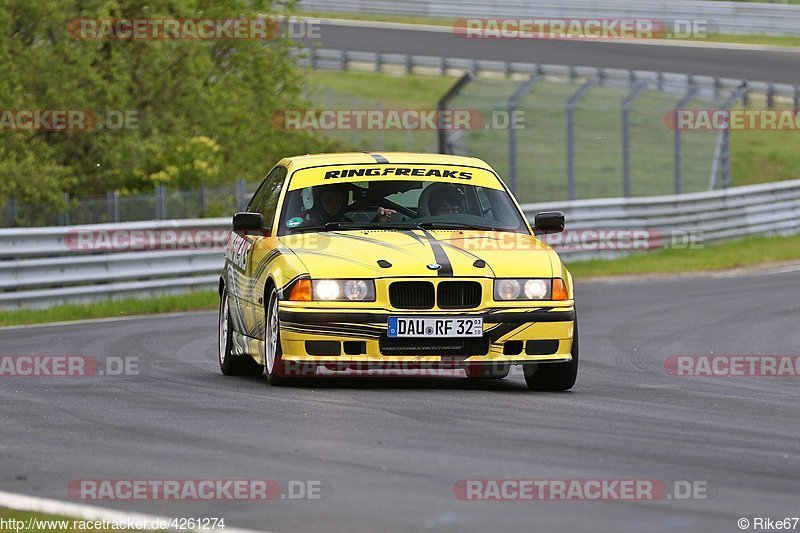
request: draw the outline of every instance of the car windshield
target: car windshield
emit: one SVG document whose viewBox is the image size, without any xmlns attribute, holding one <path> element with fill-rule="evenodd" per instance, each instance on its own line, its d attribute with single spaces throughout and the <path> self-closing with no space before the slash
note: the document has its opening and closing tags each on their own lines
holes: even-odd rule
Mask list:
<svg viewBox="0 0 800 533">
<path fill-rule="evenodd" d="M 378 180 L 312 186 L 289 191 L 284 201 L 278 234 L 283 235 L 307 231 L 319 231 L 349 229 L 472 229 L 529 233 L 524 219 L 506 191 L 487 187 L 442 182 L 401 180 L 395 181 Z"/>
</svg>

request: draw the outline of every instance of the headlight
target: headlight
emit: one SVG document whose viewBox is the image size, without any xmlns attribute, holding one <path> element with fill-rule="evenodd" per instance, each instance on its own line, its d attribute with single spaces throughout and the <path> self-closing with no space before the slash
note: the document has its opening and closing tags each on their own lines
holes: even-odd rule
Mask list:
<svg viewBox="0 0 800 533">
<path fill-rule="evenodd" d="M 531 300 L 540 300 L 545 298 L 548 293 L 549 280 L 537 279 L 530 279 L 525 282 L 524 288 L 524 292 L 527 298 Z"/>
<path fill-rule="evenodd" d="M 313 280 L 313 299 L 319 301 L 375 301 L 375 288 L 374 281 L 370 280 Z"/>
<path fill-rule="evenodd" d="M 566 300 L 566 292 L 563 280 L 559 278 L 538 278 L 534 279 L 498 279 L 494 281 L 494 300 L 499 301 L 522 300 Z"/>
<path fill-rule="evenodd" d="M 519 296 L 521 292 L 521 285 L 518 280 L 511 279 L 495 280 L 495 300 L 516 300 Z"/>
</svg>

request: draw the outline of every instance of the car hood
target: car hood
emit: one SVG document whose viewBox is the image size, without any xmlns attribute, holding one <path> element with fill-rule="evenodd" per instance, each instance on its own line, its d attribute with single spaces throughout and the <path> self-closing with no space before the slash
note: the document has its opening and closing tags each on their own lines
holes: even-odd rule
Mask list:
<svg viewBox="0 0 800 533">
<path fill-rule="evenodd" d="M 466 277 L 552 277 L 553 263 L 559 261 L 551 248 L 530 235 L 502 232 L 437 230 L 433 231 L 413 230 L 360 230 L 317 233 L 307 233 L 281 237 L 281 242 L 295 253 L 313 278 L 425 277 L 447 275 Z M 438 271 L 429 267 L 436 264 L 441 265 Z"/>
</svg>

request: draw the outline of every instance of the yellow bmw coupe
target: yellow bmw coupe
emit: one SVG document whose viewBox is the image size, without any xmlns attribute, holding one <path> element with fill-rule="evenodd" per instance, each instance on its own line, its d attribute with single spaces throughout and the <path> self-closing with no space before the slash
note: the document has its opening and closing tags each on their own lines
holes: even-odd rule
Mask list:
<svg viewBox="0 0 800 533">
<path fill-rule="evenodd" d="M 534 235 L 564 231 L 564 215 L 559 212 L 538 213 L 532 229 L 509 190 L 489 165 L 479 159 L 442 155 L 405 153 L 346 153 L 299 156 L 283 159 L 270 171 L 245 211 L 233 216 L 233 231 L 227 245 L 225 266 L 219 281 L 219 361 L 222 374 L 266 374 L 269 383 L 276 385 L 315 375 L 321 367 L 334 372 L 352 369 L 464 369 L 468 378 L 505 378 L 511 365 L 521 365 L 529 389 L 559 391 L 574 387 L 578 365 L 578 337 L 572 278 L 557 254 Z"/>
</svg>

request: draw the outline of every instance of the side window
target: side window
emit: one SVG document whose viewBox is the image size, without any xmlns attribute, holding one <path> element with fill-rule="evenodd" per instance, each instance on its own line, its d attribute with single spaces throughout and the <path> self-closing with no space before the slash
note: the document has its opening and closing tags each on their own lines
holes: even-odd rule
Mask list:
<svg viewBox="0 0 800 533">
<path fill-rule="evenodd" d="M 264 223 L 266 228 L 271 228 L 277 208 L 280 194 L 283 185 L 287 174 L 287 169 L 281 166 L 274 169 L 266 178 L 254 196 L 249 205 L 247 210 L 250 212 L 257 212 L 262 214 L 264 218 Z"/>
</svg>

